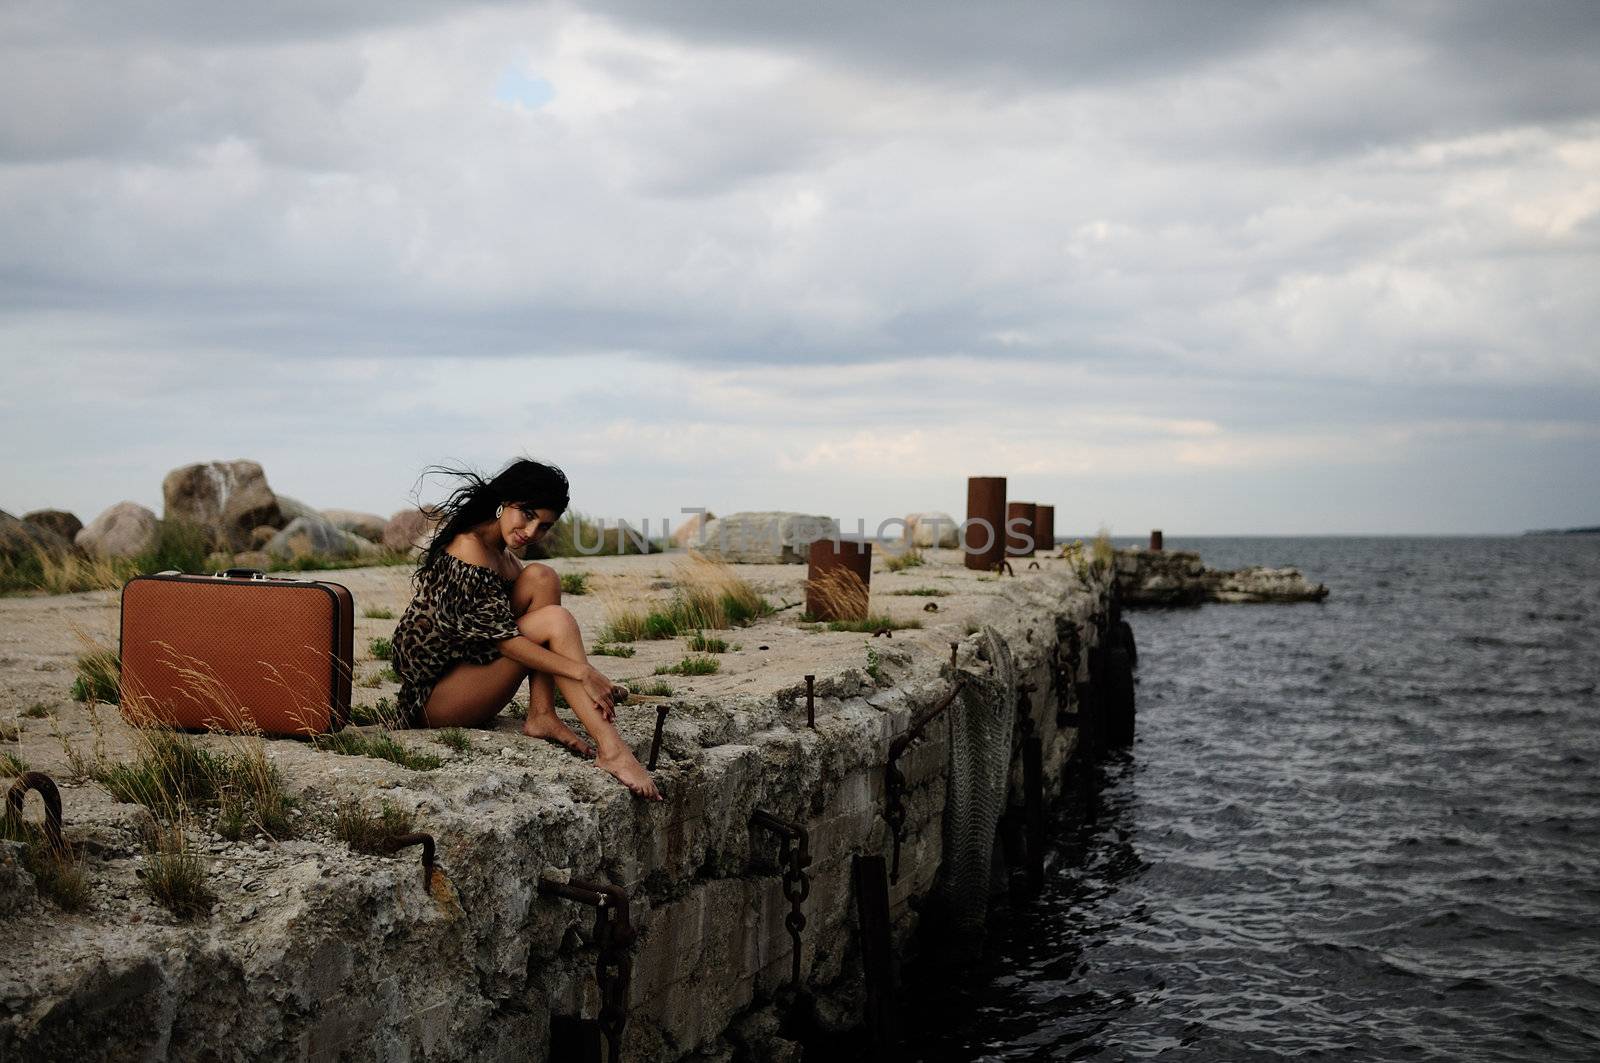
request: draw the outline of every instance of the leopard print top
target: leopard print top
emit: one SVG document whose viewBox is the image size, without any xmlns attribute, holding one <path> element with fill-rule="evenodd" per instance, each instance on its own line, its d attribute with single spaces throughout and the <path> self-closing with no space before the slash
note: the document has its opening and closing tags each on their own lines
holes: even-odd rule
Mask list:
<svg viewBox="0 0 1600 1063">
<path fill-rule="evenodd" d="M 436 682 L 457 663 L 488 664 L 499 657 L 498 643 L 519 634 L 509 597 L 511 583 L 489 568 L 469 563 L 447 553 L 431 568 L 418 572 L 416 595 L 398 623 L 392 639 L 392 664 L 401 681 L 397 708 L 413 727 L 427 726 L 424 709 Z"/>
</svg>

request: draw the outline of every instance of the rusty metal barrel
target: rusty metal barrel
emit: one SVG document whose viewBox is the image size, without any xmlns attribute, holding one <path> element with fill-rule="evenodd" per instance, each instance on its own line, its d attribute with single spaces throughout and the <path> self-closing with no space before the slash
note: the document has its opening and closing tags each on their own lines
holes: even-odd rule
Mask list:
<svg viewBox="0 0 1600 1063">
<path fill-rule="evenodd" d="M 806 611 L 814 620 L 859 620 L 867 617 L 871 573 L 872 543 L 858 541 L 823 539 L 811 542 L 808 558 L 809 562 L 806 589 Z"/>
<path fill-rule="evenodd" d="M 1005 557 L 1004 527 L 1006 515 L 1006 493 L 1007 481 L 1005 477 L 969 477 L 967 515 L 962 531 L 965 568 L 991 572 Z"/>
<path fill-rule="evenodd" d="M 1007 506 L 1007 555 L 1014 557 L 1030 557 L 1038 547 L 1036 531 L 1036 503 L 1028 502 L 1010 502 Z"/>
<path fill-rule="evenodd" d="M 1151 530 L 1150 539 L 1149 550 L 1153 552 L 1159 552 L 1163 550 L 1163 532 L 1159 529 Z"/>
<path fill-rule="evenodd" d="M 1055 548 L 1054 505 L 1037 504 L 1034 522 L 1037 547 L 1048 552 L 1053 552 Z"/>
</svg>

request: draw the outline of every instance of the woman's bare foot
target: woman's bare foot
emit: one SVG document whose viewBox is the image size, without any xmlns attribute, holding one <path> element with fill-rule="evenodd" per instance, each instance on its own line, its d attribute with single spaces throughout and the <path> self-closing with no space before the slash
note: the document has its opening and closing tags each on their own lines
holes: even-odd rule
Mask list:
<svg viewBox="0 0 1600 1063">
<path fill-rule="evenodd" d="M 596 751 L 553 712 L 531 714 L 524 724 L 523 728 L 525 735 L 559 744 L 580 757 L 593 758 Z"/>
<path fill-rule="evenodd" d="M 622 744 L 614 753 L 600 755 L 597 759 L 597 764 L 613 776 L 637 796 L 656 801 L 664 800 L 649 773 L 640 763 L 626 744 Z"/>
</svg>

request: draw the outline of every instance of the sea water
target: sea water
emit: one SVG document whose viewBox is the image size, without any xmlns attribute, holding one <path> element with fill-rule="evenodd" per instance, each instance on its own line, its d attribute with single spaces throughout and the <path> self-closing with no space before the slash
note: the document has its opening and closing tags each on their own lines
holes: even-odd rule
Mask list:
<svg viewBox="0 0 1600 1063">
<path fill-rule="evenodd" d="M 1135 1059 L 1600 1060 L 1600 1051 L 1600 537 L 1167 539 L 1168 549 L 1197 549 L 1209 566 L 1294 565 L 1332 590 L 1322 605 L 1220 606 L 1129 613 L 1139 645 L 1137 742 L 1106 762 L 1098 823 L 1057 823 L 1045 890 L 1034 900 L 1001 905 L 979 967 L 925 979 L 903 1017 L 909 1058 L 933 1060 Z"/>
</svg>

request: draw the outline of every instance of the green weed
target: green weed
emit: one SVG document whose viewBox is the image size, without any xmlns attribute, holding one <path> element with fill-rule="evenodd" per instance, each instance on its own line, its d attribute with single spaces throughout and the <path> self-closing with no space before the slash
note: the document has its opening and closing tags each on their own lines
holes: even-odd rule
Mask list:
<svg viewBox="0 0 1600 1063">
<path fill-rule="evenodd" d="M 719 638 L 710 638 L 698 633 L 689 638 L 687 645 L 690 650 L 699 653 L 705 653 L 720 654 L 728 652 L 729 645 L 726 641 Z"/>
<path fill-rule="evenodd" d="M 98 701 L 115 704 L 119 701 L 120 661 L 118 654 L 111 650 L 98 650 L 77 657 L 77 675 L 71 687 L 71 696 L 79 702 Z"/>
<path fill-rule="evenodd" d="M 440 767 L 443 763 L 442 759 L 432 754 L 412 751 L 386 734 L 369 735 L 348 729 L 343 731 L 317 736 L 313 743 L 320 749 L 342 755 L 361 756 L 387 760 L 412 770 L 427 771 Z"/>
<path fill-rule="evenodd" d="M 590 655 L 624 658 L 632 658 L 637 653 L 636 648 L 630 645 L 615 645 L 598 643 L 590 651 Z"/>
<path fill-rule="evenodd" d="M 364 618 L 385 620 L 394 619 L 395 615 L 392 610 L 384 607 L 368 607 L 363 613 Z"/>
<path fill-rule="evenodd" d="M 665 680 L 628 679 L 624 684 L 631 693 L 649 696 L 669 696 L 674 693 L 673 689 Z"/>
<path fill-rule="evenodd" d="M 886 557 L 885 566 L 888 572 L 898 572 L 925 564 L 925 559 L 920 550 L 915 546 L 897 555 L 892 554 Z"/>
<path fill-rule="evenodd" d="M 369 640 L 369 651 L 374 658 L 378 660 L 387 661 L 392 659 L 392 640 L 386 637 L 375 637 Z"/>
<path fill-rule="evenodd" d="M 471 743 L 470 738 L 464 729 L 457 727 L 451 727 L 438 730 L 433 732 L 433 737 L 436 742 L 460 753 L 468 753 L 471 749 Z"/>
<path fill-rule="evenodd" d="M 560 584 L 563 594 L 579 596 L 587 593 L 587 582 L 590 574 L 586 572 L 568 572 L 560 575 Z"/>
<path fill-rule="evenodd" d="M 676 664 L 659 666 L 653 674 L 660 675 L 670 674 L 688 676 L 715 674 L 719 669 L 721 664 L 715 657 L 705 656 L 686 656 Z"/>
</svg>

